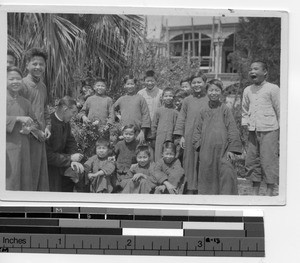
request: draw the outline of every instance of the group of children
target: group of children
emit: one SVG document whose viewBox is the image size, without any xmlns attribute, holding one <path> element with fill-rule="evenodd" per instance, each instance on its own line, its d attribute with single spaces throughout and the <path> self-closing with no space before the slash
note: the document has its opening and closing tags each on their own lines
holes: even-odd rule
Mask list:
<svg viewBox="0 0 300 263">
<path fill-rule="evenodd" d="M 163 89 L 157 88 L 154 70 L 146 71 L 144 82 L 145 88 L 137 92 L 137 80 L 132 76 L 125 76 L 124 81 L 125 96 L 121 96 L 114 104 L 112 99 L 106 95 L 106 81 L 98 78 L 93 85 L 94 94 L 86 97 L 78 116 L 84 123 L 90 123 L 110 129 L 115 120 L 122 124 L 122 135 L 120 140 L 113 145 L 102 137 L 96 143 L 96 154 L 83 163 L 84 171 L 75 171 L 74 181 L 78 182 L 78 178 L 88 186 L 88 191 L 96 193 L 121 193 L 216 194 L 238 194 L 237 183 L 237 175 L 233 165 L 236 155 L 242 153 L 242 146 L 239 134 L 232 112 L 221 100 L 223 89 L 222 81 L 215 79 L 208 81 L 206 75 L 200 71 L 189 78 L 182 80 L 178 90 L 168 87 Z M 32 123 L 36 123 L 36 130 L 40 129 L 39 137 L 35 136 L 34 153 L 22 152 L 21 156 L 38 155 L 32 165 L 36 167 L 38 162 L 39 169 L 35 169 L 34 180 L 40 179 L 33 190 L 43 190 L 42 178 L 44 163 L 44 141 L 51 136 L 51 123 L 47 122 L 46 97 L 46 89 L 41 80 L 46 58 L 35 52 L 28 60 L 28 65 L 34 63 L 35 67 L 27 76 L 21 86 L 22 74 L 18 69 L 13 67 L 8 68 L 7 133 L 7 179 L 7 189 L 13 189 L 14 180 L 19 177 L 24 180 L 30 176 L 30 169 L 25 172 L 19 170 L 10 171 L 13 162 L 9 161 L 17 156 L 9 143 L 12 131 L 15 142 L 23 149 L 27 149 L 23 134 L 14 135 L 28 124 L 33 127 Z M 269 107 L 269 115 L 275 116 L 277 127 L 274 123 L 268 125 L 261 136 L 266 136 L 265 132 L 279 130 L 279 97 L 278 86 L 266 82 L 267 67 L 265 63 L 259 61 L 252 64 L 249 74 L 255 84 L 245 89 L 248 93 L 252 93 L 259 97 L 261 87 L 267 83 L 267 92 L 276 97 L 277 106 L 272 104 L 275 98 L 267 99 L 265 93 L 262 99 Z M 274 167 L 279 164 L 278 150 L 268 161 L 267 166 L 262 165 L 262 173 L 257 172 L 253 185 L 256 191 L 260 181 L 266 179 L 271 196 L 273 187 L 278 181 L 278 170 Z M 260 132 L 255 124 L 257 120 L 253 116 L 254 108 L 264 112 L 264 107 L 257 105 L 244 94 L 243 103 L 243 118 L 253 118 L 255 137 Z M 263 144 L 251 158 L 256 160 L 256 171 L 261 166 L 257 163 L 263 148 L 270 147 L 270 144 Z M 271 179 L 267 168 L 271 161 L 273 166 Z M 253 174 L 253 165 L 245 160 L 249 167 L 249 174 Z M 24 102 L 22 96 L 30 101 L 33 109 L 30 108 L 30 103 Z M 13 109 L 11 105 L 18 105 L 17 110 Z M 21 157 L 14 162 L 23 162 Z M 20 186 L 18 190 L 29 190 Z M 12 84 L 14 78 L 18 85 Z M 272 141 L 276 141 L 276 133 Z M 27 88 L 21 88 L 24 83 Z M 249 126 L 249 121 L 243 123 Z M 16 137 L 22 137 L 22 141 Z M 269 120 L 265 118 L 262 122 Z"/>
</svg>

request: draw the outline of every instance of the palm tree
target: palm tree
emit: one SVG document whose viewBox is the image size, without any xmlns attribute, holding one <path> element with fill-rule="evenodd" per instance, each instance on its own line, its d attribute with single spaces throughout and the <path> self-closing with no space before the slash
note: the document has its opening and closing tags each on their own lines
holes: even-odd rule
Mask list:
<svg viewBox="0 0 300 263">
<path fill-rule="evenodd" d="M 71 93 L 76 89 L 76 77 L 74 72 L 83 72 L 86 65 L 93 71 L 95 75 L 107 76 L 111 77 L 127 64 L 128 59 L 136 54 L 138 45 L 141 41 L 144 27 L 142 17 L 134 15 L 114 15 L 76 14 L 26 13 L 8 13 L 8 48 L 14 51 L 21 62 L 21 67 L 26 68 L 22 59 L 25 52 L 32 47 L 42 47 L 46 49 L 48 53 L 47 69 L 45 79 L 51 97 L 60 97 L 66 94 Z"/>
</svg>

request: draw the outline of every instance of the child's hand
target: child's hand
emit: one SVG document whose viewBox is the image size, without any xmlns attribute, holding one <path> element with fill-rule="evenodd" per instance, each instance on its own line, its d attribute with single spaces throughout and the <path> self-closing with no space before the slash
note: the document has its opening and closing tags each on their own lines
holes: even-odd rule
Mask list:
<svg viewBox="0 0 300 263">
<path fill-rule="evenodd" d="M 185 149 L 185 138 L 182 136 L 180 140 L 180 144 L 181 148 Z"/>
<path fill-rule="evenodd" d="M 145 175 L 141 173 L 138 173 L 134 175 L 132 179 L 132 181 L 137 182 L 142 178 L 146 179 L 146 176 Z"/>
<path fill-rule="evenodd" d="M 166 187 L 165 185 L 162 185 L 158 186 L 155 188 L 157 192 L 158 191 L 162 193 L 165 191 Z"/>
<path fill-rule="evenodd" d="M 164 184 L 165 185 L 167 189 L 170 194 L 178 194 L 178 192 L 175 186 L 170 183 L 167 181 L 165 181 Z"/>
<path fill-rule="evenodd" d="M 46 139 L 48 139 L 51 135 L 50 127 L 48 126 L 47 125 L 44 132 L 45 138 Z"/>
<path fill-rule="evenodd" d="M 142 131 L 141 130 L 136 139 L 138 140 L 140 144 L 144 142 L 145 140 L 144 132 Z"/>
<path fill-rule="evenodd" d="M 88 179 L 91 180 L 94 178 L 96 178 L 98 176 L 97 173 L 88 173 Z"/>
<path fill-rule="evenodd" d="M 83 123 L 85 123 L 85 124 L 90 122 L 90 120 L 85 116 L 82 117 Z"/>
<path fill-rule="evenodd" d="M 234 153 L 230 152 L 227 152 L 226 157 L 227 155 L 227 161 L 228 159 L 231 163 L 235 161 L 236 158 Z"/>
<path fill-rule="evenodd" d="M 97 126 L 99 123 L 99 121 L 97 120 L 93 122 L 92 125 Z"/>
</svg>

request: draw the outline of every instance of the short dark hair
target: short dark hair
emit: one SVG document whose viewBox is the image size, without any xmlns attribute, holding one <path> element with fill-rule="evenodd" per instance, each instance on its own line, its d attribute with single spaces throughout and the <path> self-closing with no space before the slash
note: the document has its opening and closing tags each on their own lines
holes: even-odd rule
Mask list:
<svg viewBox="0 0 300 263">
<path fill-rule="evenodd" d="M 186 82 L 190 83 L 191 79 L 190 77 L 186 77 L 180 80 L 180 85 L 182 85 L 182 83 Z"/>
<path fill-rule="evenodd" d="M 175 98 L 184 98 L 188 96 L 189 94 L 185 91 L 181 89 L 177 89 L 179 90 L 176 90 L 175 95 L 174 94 Z"/>
<path fill-rule="evenodd" d="M 207 77 L 201 70 L 197 72 L 190 77 L 190 80 L 192 83 L 193 79 L 198 78 L 202 78 L 202 79 L 206 84 L 207 78 Z"/>
<path fill-rule="evenodd" d="M 165 93 L 168 92 L 172 92 L 174 97 L 175 94 L 174 89 L 169 87 L 166 87 L 163 91 L 162 95 L 163 97 Z"/>
<path fill-rule="evenodd" d="M 167 149 L 173 150 L 171 151 L 174 152 L 176 156 L 176 148 L 175 144 L 171 141 L 168 140 L 163 143 L 162 152 L 163 152 Z"/>
<path fill-rule="evenodd" d="M 208 90 L 208 89 L 211 85 L 215 85 L 216 86 L 223 92 L 223 82 L 221 80 L 215 79 L 213 79 L 209 81 L 206 86 L 206 90 Z"/>
<path fill-rule="evenodd" d="M 98 77 L 99 78 L 95 78 L 93 82 L 93 87 L 96 83 L 100 82 L 104 83 L 107 87 L 107 83 L 106 79 Z"/>
<path fill-rule="evenodd" d="M 12 56 L 16 61 L 17 59 L 17 58 L 15 54 L 12 50 L 8 49 L 7 52 L 7 56 L 9 55 Z"/>
<path fill-rule="evenodd" d="M 136 150 L 135 153 L 136 157 L 140 152 L 145 152 L 150 158 L 151 154 L 150 146 L 146 145 L 139 145 Z"/>
<path fill-rule="evenodd" d="M 125 77 L 124 75 L 123 82 L 125 85 L 126 83 L 129 79 L 132 79 L 136 85 L 137 81 L 137 79 L 132 75 L 126 75 Z"/>
<path fill-rule="evenodd" d="M 148 77 L 152 77 L 155 78 L 155 74 L 154 70 L 147 70 L 145 74 L 144 80 L 145 79 Z"/>
<path fill-rule="evenodd" d="M 101 138 L 102 139 L 98 139 L 96 142 L 96 148 L 99 146 L 107 146 L 105 147 L 110 148 L 110 144 L 108 140 Z"/>
<path fill-rule="evenodd" d="M 63 106 L 67 106 L 68 108 L 72 108 L 74 104 L 75 106 L 77 105 L 75 100 L 69 96 L 65 96 L 59 100 L 58 104 L 58 108 L 62 108 Z"/>
<path fill-rule="evenodd" d="M 9 66 L 11 67 L 7 67 L 7 73 L 10 72 L 18 72 L 16 73 L 20 74 L 21 77 L 23 77 L 21 70 L 17 67 L 15 66 Z"/>
<path fill-rule="evenodd" d="M 135 126 L 137 125 L 132 124 L 129 124 L 125 125 L 122 129 L 122 133 L 127 129 L 133 129 L 135 134 L 138 130 L 139 129 Z"/>
<path fill-rule="evenodd" d="M 256 63 L 260 63 L 262 66 L 264 70 L 268 71 L 268 65 L 265 61 L 261 60 L 255 60 L 250 64 Z"/>
<path fill-rule="evenodd" d="M 32 48 L 30 49 L 26 52 L 25 57 L 26 62 L 29 62 L 32 58 L 36 56 L 43 57 L 43 58 L 46 62 L 48 58 L 48 55 L 46 51 L 44 49 L 40 48 Z"/>
</svg>

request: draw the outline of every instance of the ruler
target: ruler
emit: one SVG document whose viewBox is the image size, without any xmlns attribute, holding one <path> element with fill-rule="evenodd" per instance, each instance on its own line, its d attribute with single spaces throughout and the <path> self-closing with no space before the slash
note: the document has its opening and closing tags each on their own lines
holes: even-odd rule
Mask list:
<svg viewBox="0 0 300 263">
<path fill-rule="evenodd" d="M 124 255 L 150 255 L 183 256 L 239 257 L 265 257 L 264 222 L 262 212 L 255 210 L 239 211 L 192 210 L 141 209 L 105 208 L 83 207 L 0 207 L 0 252 L 7 253 L 48 253 L 81 254 Z"/>
</svg>

